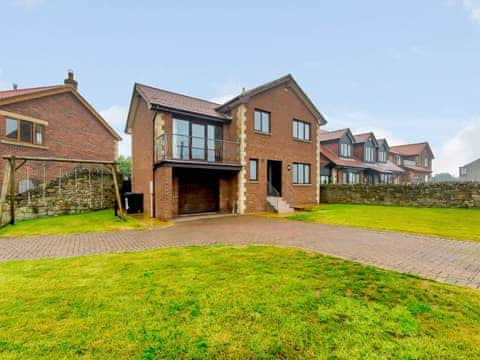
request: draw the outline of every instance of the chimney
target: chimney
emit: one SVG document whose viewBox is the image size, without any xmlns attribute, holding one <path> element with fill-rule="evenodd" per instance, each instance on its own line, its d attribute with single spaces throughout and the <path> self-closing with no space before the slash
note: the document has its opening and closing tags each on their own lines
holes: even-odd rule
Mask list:
<svg viewBox="0 0 480 360">
<path fill-rule="evenodd" d="M 13 86 L 13 90 L 16 90 L 14 91 L 18 90 L 18 85 L 15 83 L 14 82 L 12 88 Z"/>
<path fill-rule="evenodd" d="M 78 86 L 78 82 L 74 79 L 74 74 L 73 70 L 68 70 L 67 78 L 64 81 L 65 86 L 69 86 L 77 90 Z"/>
</svg>

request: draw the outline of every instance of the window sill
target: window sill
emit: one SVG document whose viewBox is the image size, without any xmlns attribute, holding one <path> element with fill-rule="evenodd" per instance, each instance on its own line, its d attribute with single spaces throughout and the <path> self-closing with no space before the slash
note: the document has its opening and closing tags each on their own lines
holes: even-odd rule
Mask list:
<svg viewBox="0 0 480 360">
<path fill-rule="evenodd" d="M 293 184 L 293 186 L 300 187 L 309 187 L 313 185 L 311 184 Z"/>
<path fill-rule="evenodd" d="M 268 136 L 272 136 L 272 134 L 270 133 L 263 132 L 255 130 L 254 129 L 254 133 L 260 135 Z"/>
<path fill-rule="evenodd" d="M 48 148 L 48 146 L 43 145 L 39 145 L 30 143 L 20 142 L 10 140 L 6 140 L 2 139 L 1 141 L 0 139 L 0 143 L 4 144 L 17 146 L 34 148 L 38 149 L 42 149 L 47 150 Z"/>
<path fill-rule="evenodd" d="M 258 184 L 261 183 L 257 180 L 249 180 L 249 183 L 254 184 Z"/>
<path fill-rule="evenodd" d="M 298 142 L 305 143 L 312 143 L 312 141 L 310 140 L 305 140 L 299 139 L 294 137 L 293 140 Z"/>
</svg>

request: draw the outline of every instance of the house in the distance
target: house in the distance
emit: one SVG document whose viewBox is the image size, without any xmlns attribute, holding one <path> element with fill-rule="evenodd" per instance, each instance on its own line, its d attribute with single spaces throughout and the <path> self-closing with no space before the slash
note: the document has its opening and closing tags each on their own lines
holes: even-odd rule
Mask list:
<svg viewBox="0 0 480 360">
<path fill-rule="evenodd" d="M 280 212 L 287 211 L 297 204 L 314 204 L 319 202 L 319 173 L 320 153 L 318 137 L 319 127 L 327 122 L 290 74 L 271 82 L 241 93 L 226 103 L 220 104 L 140 84 L 134 85 L 126 128 L 126 132 L 132 135 L 132 191 L 144 194 L 144 210 L 149 216 L 167 219 L 185 214 L 213 212 L 243 213 L 263 211 L 273 209 Z"/>
<path fill-rule="evenodd" d="M 77 82 L 74 78 L 74 74 L 70 71 L 63 84 L 59 85 L 20 89 L 15 86 L 13 90 L 0 91 L 0 156 L 8 155 L 65 158 L 72 159 L 114 161 L 117 156 L 117 143 L 121 138 L 98 113 L 80 94 L 77 89 Z M 0 158 L 0 182 L 2 181 L 5 168 L 5 161 Z M 29 164 L 21 170 L 31 169 L 34 164 Z M 28 185 L 23 184 L 24 189 Z"/>
<path fill-rule="evenodd" d="M 321 183 L 326 184 L 330 183 L 339 184 L 384 184 L 399 183 L 399 176 L 403 173 L 402 169 L 389 160 L 390 147 L 385 139 L 376 139 L 375 135 L 371 132 L 353 135 L 349 128 L 333 131 L 323 131 L 320 133 L 321 153 Z"/>
<path fill-rule="evenodd" d="M 465 165 L 459 168 L 459 180 L 462 181 L 480 181 L 480 159 L 478 159 Z"/>
<path fill-rule="evenodd" d="M 424 142 L 420 143 L 393 146 L 390 149 L 390 159 L 398 166 L 406 171 L 401 176 L 401 183 L 415 183 L 430 182 L 432 177 L 432 164 L 434 157 L 434 155 L 428 142 Z"/>
</svg>

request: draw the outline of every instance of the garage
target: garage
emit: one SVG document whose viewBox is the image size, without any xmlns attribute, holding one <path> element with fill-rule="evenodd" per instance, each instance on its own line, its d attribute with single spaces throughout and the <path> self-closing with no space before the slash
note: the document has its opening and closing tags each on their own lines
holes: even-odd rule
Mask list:
<svg viewBox="0 0 480 360">
<path fill-rule="evenodd" d="M 196 171 L 196 172 L 178 172 L 179 196 L 178 202 L 179 208 L 179 215 L 208 212 L 217 212 L 219 208 L 219 180 L 218 175 L 205 172 Z"/>
</svg>

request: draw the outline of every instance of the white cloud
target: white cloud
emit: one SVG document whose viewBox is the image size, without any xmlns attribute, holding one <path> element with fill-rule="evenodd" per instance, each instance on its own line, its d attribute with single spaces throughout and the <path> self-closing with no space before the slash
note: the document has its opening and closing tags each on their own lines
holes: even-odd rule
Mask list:
<svg viewBox="0 0 480 360">
<path fill-rule="evenodd" d="M 119 155 L 131 156 L 131 136 L 124 133 L 125 126 L 128 113 L 128 109 L 125 107 L 114 105 L 107 109 L 100 111 L 101 116 L 109 123 L 112 128 L 116 130 L 123 139 L 119 144 Z"/>
<path fill-rule="evenodd" d="M 241 93 L 242 89 L 242 85 L 237 81 L 228 80 L 224 83 L 220 84 L 213 84 L 213 86 L 216 90 L 217 95 L 208 100 L 217 103 L 222 104 L 235 97 Z"/>
<path fill-rule="evenodd" d="M 45 3 L 45 0 L 14 0 L 14 2 L 13 3 L 18 6 L 22 7 L 27 10 L 32 10 L 39 7 L 40 6 Z"/>
<path fill-rule="evenodd" d="M 480 148 L 478 145 L 480 134 L 480 115 L 467 122 L 459 132 L 451 139 L 442 146 L 435 161 L 433 163 L 435 173 L 447 172 L 458 175 L 458 167 L 474 160 L 480 157 Z"/>
<path fill-rule="evenodd" d="M 462 0 L 463 7 L 467 10 L 470 16 L 471 20 L 479 24 L 480 24 L 480 0 Z"/>
</svg>

